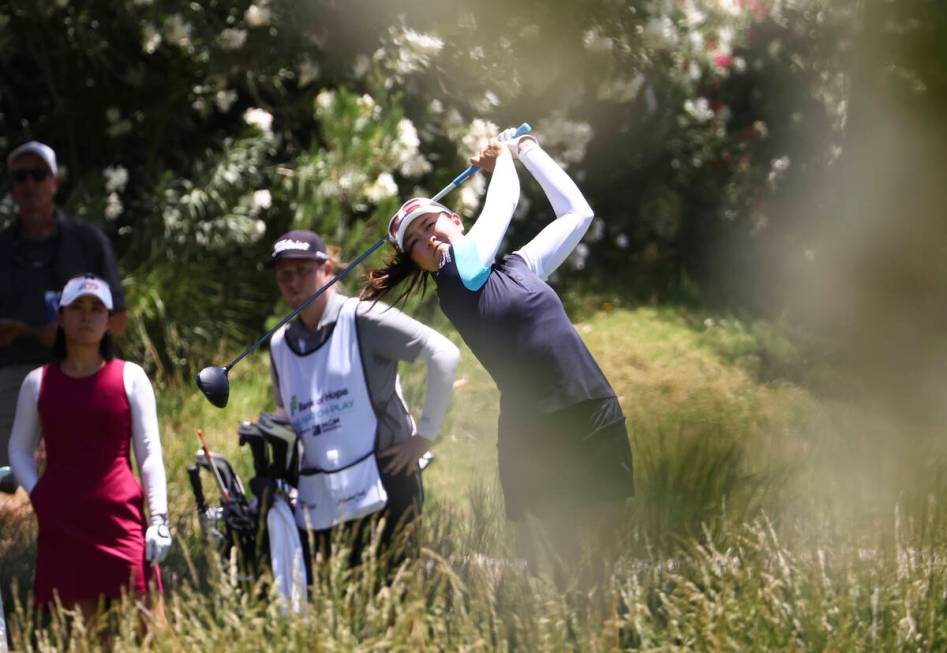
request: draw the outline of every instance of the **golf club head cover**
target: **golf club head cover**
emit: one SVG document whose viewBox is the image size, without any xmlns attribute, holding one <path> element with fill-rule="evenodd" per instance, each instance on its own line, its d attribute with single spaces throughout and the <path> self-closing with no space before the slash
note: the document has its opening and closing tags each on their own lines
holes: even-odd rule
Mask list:
<svg viewBox="0 0 947 653">
<path fill-rule="evenodd" d="M 248 484 L 252 493 L 257 497 L 258 512 L 264 514 L 268 511 L 278 491 L 277 481 L 267 474 L 255 476 L 249 480 Z"/>
<path fill-rule="evenodd" d="M 261 475 L 266 473 L 270 464 L 269 455 L 267 449 L 267 444 L 263 433 L 256 424 L 246 421 L 241 421 L 238 427 L 238 440 L 241 447 L 245 444 L 249 446 L 252 454 L 255 474 Z"/>
<path fill-rule="evenodd" d="M 167 556 L 170 550 L 172 543 L 172 539 L 168 525 L 167 515 L 161 514 L 151 516 L 151 523 L 146 532 L 145 538 L 146 546 L 146 559 L 152 563 L 162 563 Z"/>
<path fill-rule="evenodd" d="M 257 422 L 258 427 L 271 447 L 271 474 L 274 479 L 283 479 L 294 487 L 298 487 L 299 455 L 298 437 L 287 419 L 265 412 L 261 412 Z"/>
</svg>

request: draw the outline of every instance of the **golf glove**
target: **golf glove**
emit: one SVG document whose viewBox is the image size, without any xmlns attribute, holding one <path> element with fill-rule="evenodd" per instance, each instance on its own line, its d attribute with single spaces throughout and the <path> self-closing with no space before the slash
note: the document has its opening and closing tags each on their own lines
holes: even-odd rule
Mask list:
<svg viewBox="0 0 947 653">
<path fill-rule="evenodd" d="M 512 154 L 515 159 L 537 144 L 532 135 L 515 136 L 516 128 L 509 128 L 501 132 L 497 137 L 497 141 L 506 146 Z"/>
<path fill-rule="evenodd" d="M 166 514 L 154 515 L 151 519 L 151 524 L 148 528 L 145 535 L 146 545 L 146 558 L 149 562 L 156 563 L 162 562 L 166 557 L 171 547 L 172 541 Z"/>
</svg>

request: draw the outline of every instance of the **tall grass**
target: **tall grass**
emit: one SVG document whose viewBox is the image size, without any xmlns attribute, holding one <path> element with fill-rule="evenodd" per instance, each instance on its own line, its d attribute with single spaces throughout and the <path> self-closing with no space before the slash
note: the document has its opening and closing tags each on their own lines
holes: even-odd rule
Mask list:
<svg viewBox="0 0 947 653">
<path fill-rule="evenodd" d="M 855 450 L 868 424 L 878 431 L 868 441 L 878 443 L 898 425 L 884 423 L 865 412 L 823 403 L 770 367 L 766 373 L 737 355 L 727 332 L 707 334 L 708 326 L 670 311 L 642 309 L 599 313 L 577 326 L 621 396 L 633 439 L 637 493 L 620 525 L 622 552 L 601 585 L 581 584 L 588 561 L 568 561 L 566 579 L 528 573 L 516 555 L 498 491 L 495 454 L 496 393 L 486 375 L 465 352 L 452 409 L 435 449 L 436 462 L 425 474 L 427 497 L 414 555 L 393 568 L 375 557 L 353 570 L 340 555 L 320 566 L 305 615 L 284 615 L 263 578 L 254 585 L 237 579 L 232 563 L 202 544 L 183 468 L 194 459 L 194 428 L 203 427 L 212 447 L 229 456 L 245 479 L 250 473 L 249 456 L 236 447 L 236 423 L 271 405 L 265 357 L 253 357 L 233 376 L 231 406 L 217 411 L 189 386 L 161 388 L 160 407 L 176 545 L 164 568 L 170 630 L 156 629 L 143 638 L 132 626 L 137 608 L 129 601 L 116 608 L 113 650 L 526 650 L 943 650 L 947 645 L 947 512 L 947 469 L 938 447 L 916 448 L 925 465 L 912 456 L 883 466 L 895 447 Z M 28 610 L 32 533 L 28 527 L 3 556 L 2 581 L 9 594 L 10 581 L 18 582 L 11 625 L 18 650 L 94 650 L 98 641 L 62 620 L 41 626 Z M 408 367 L 404 378 L 416 407 L 423 375 Z M 770 345 L 761 341 L 739 347 L 765 351 Z M 748 337 L 734 328 L 735 340 Z"/>
</svg>

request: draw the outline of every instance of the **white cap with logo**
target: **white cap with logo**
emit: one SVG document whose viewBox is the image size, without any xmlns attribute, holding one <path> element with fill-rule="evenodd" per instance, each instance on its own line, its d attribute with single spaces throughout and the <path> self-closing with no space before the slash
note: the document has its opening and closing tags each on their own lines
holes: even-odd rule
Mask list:
<svg viewBox="0 0 947 653">
<path fill-rule="evenodd" d="M 99 298 L 109 311 L 113 311 L 113 300 L 109 285 L 106 281 L 90 274 L 75 277 L 69 280 L 64 286 L 59 303 L 59 307 L 63 308 L 70 305 L 80 297 L 88 295 Z"/>
<path fill-rule="evenodd" d="M 47 145 L 35 140 L 23 144 L 15 148 L 7 157 L 7 169 L 11 168 L 14 161 L 23 154 L 32 153 L 38 156 L 45 162 L 53 176 L 57 176 L 58 174 L 56 155 L 53 149 Z"/>
</svg>

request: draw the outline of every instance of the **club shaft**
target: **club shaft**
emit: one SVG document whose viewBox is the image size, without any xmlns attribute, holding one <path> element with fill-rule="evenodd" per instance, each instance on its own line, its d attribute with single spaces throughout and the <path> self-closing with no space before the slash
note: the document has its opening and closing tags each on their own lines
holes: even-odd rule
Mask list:
<svg viewBox="0 0 947 653">
<path fill-rule="evenodd" d="M 246 349 L 237 357 L 223 368 L 228 371 L 270 337 L 281 327 L 292 319 L 311 303 L 315 300 L 368 256 L 388 241 L 387 235 L 373 245 L 338 273 L 328 282 L 308 298 L 298 307 L 285 317 L 277 324 Z"/>
<path fill-rule="evenodd" d="M 475 165 L 471 165 L 460 174 L 430 199 L 433 201 L 438 201 L 453 189 L 460 185 L 480 169 Z M 514 135 L 517 137 L 525 135 L 532 131 L 531 126 L 527 123 L 522 123 L 517 129 Z"/>
<path fill-rule="evenodd" d="M 197 432 L 206 459 L 218 486 L 218 488 L 222 495 L 225 501 L 229 501 L 229 493 L 223 482 L 215 463 L 214 462 L 210 451 L 206 444 L 202 430 L 198 428 Z"/>
<path fill-rule="evenodd" d="M 328 282 L 307 299 L 303 303 L 247 348 L 238 356 L 223 368 L 227 372 L 244 358 L 251 353 L 261 344 L 273 335 L 277 330 L 296 316 L 306 307 L 373 252 L 388 241 L 387 236 L 377 242 L 338 273 Z M 438 201 L 451 190 L 459 185 L 479 170 L 477 166 L 471 165 L 440 191 L 432 197 L 433 201 Z M 528 123 L 522 123 L 516 130 L 515 135 L 520 136 L 530 133 L 532 129 Z"/>
</svg>

